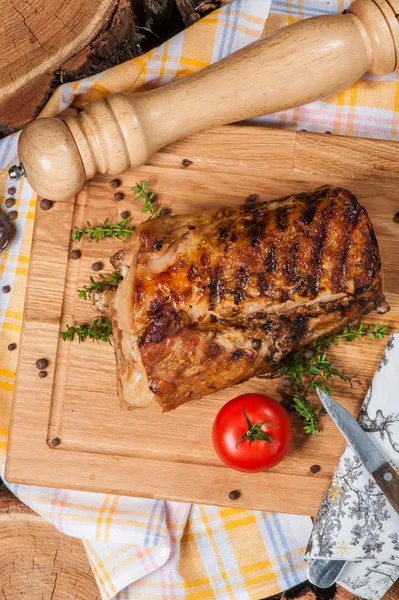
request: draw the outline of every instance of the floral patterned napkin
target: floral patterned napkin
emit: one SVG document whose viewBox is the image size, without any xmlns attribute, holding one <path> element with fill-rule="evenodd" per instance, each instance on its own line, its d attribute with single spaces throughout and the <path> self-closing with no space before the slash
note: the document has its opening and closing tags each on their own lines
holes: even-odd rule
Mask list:
<svg viewBox="0 0 399 600">
<path fill-rule="evenodd" d="M 369 600 L 379 600 L 399 576 L 399 516 L 388 502 L 373 478 L 369 475 L 351 448 L 347 446 L 338 464 L 329 489 L 321 505 L 308 546 L 306 558 L 329 558 L 349 561 L 338 579 L 339 584 L 362 598 Z M 360 412 L 358 421 L 392 466 L 399 474 L 399 333 L 390 338 Z"/>
</svg>

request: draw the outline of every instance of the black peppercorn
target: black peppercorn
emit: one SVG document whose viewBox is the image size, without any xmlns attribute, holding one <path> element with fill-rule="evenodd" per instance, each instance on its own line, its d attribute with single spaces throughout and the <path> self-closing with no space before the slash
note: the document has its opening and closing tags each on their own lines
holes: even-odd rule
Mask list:
<svg viewBox="0 0 399 600">
<path fill-rule="evenodd" d="M 112 179 L 110 183 L 110 187 L 114 189 L 120 186 L 121 183 L 119 179 Z"/>
<path fill-rule="evenodd" d="M 39 376 L 40 378 L 44 378 L 47 377 L 47 371 L 43 370 L 39 372 Z"/>
<path fill-rule="evenodd" d="M 399 211 L 396 211 L 398 212 L 394 215 L 393 220 L 395 223 L 399 223 Z"/>
<path fill-rule="evenodd" d="M 164 217 L 170 215 L 171 211 L 169 208 L 164 208 L 160 211 L 159 215 L 160 217 Z"/>
<path fill-rule="evenodd" d="M 99 261 L 94 263 L 93 263 L 91 267 L 93 271 L 97 272 L 101 270 L 103 267 L 103 263 Z"/>
<path fill-rule="evenodd" d="M 121 215 L 120 215 L 122 219 L 125 219 L 129 217 L 130 215 L 129 211 L 126 210 L 126 211 L 121 212 Z"/>
<path fill-rule="evenodd" d="M 61 439 L 57 437 L 51 440 L 51 445 L 54 447 L 56 447 L 61 444 Z"/>
<path fill-rule="evenodd" d="M 5 204 L 6 207 L 9 208 L 13 207 L 15 204 L 15 199 L 11 197 L 10 197 L 6 199 Z"/>
<path fill-rule="evenodd" d="M 245 200 L 246 205 L 247 204 L 252 203 L 259 201 L 259 195 L 257 194 L 250 194 Z"/>
<path fill-rule="evenodd" d="M 6 285 L 2 287 L 2 292 L 6 294 L 7 294 L 11 291 L 11 287 L 8 285 Z"/>
<path fill-rule="evenodd" d="M 9 189 L 8 187 L 8 191 L 7 189 L 8 194 L 13 195 L 16 193 L 16 188 L 14 187 L 10 187 Z"/>
<path fill-rule="evenodd" d="M 10 221 L 12 221 L 16 219 L 18 214 L 17 211 L 13 210 L 15 211 L 11 211 L 8 213 L 8 217 Z"/>
<path fill-rule="evenodd" d="M 8 346 L 8 350 L 10 351 L 14 351 L 16 349 L 17 345 L 16 343 L 10 343 Z"/>
<path fill-rule="evenodd" d="M 320 471 L 321 467 L 318 465 L 312 465 L 310 468 L 310 472 L 312 473 L 316 473 Z"/>
<path fill-rule="evenodd" d="M 48 367 L 49 361 L 45 358 L 40 358 L 42 359 L 38 359 L 35 364 L 38 370 L 39 369 L 41 371 L 46 368 Z"/>
<path fill-rule="evenodd" d="M 114 199 L 117 201 L 123 200 L 124 196 L 124 194 L 122 192 L 118 192 L 114 194 Z"/>
<path fill-rule="evenodd" d="M 81 251 L 78 249 L 74 250 L 73 250 L 70 255 L 72 259 L 79 259 L 81 256 Z"/>
<path fill-rule="evenodd" d="M 229 493 L 229 499 L 233 501 L 239 498 L 241 494 L 240 493 L 238 490 L 234 490 Z"/>
<path fill-rule="evenodd" d="M 181 166 L 184 168 L 186 168 L 193 164 L 194 163 L 190 160 L 186 158 L 184 158 L 181 163 Z"/>
<path fill-rule="evenodd" d="M 40 202 L 40 208 L 45 211 L 49 210 L 52 207 L 53 203 L 51 200 L 46 199 L 42 199 Z"/>
</svg>

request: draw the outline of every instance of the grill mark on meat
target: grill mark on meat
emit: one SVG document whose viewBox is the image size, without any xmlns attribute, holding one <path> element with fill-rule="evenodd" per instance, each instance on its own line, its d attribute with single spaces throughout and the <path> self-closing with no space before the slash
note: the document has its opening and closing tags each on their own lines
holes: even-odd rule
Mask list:
<svg viewBox="0 0 399 600">
<path fill-rule="evenodd" d="M 277 259 L 274 246 L 272 244 L 269 251 L 269 252 L 264 262 L 266 269 L 267 273 L 271 273 L 275 271 L 277 266 Z"/>
<path fill-rule="evenodd" d="M 311 273 L 308 274 L 305 280 L 306 284 L 301 290 L 301 295 L 310 295 L 310 297 L 315 297 L 319 290 L 319 282 L 322 272 L 322 263 L 323 253 L 330 221 L 332 219 L 335 205 L 334 203 L 331 203 L 321 210 L 321 217 L 317 228 L 312 259 Z"/>
<path fill-rule="evenodd" d="M 307 225 L 309 225 L 312 223 L 316 213 L 318 207 L 316 202 L 314 202 L 309 205 L 305 205 L 299 218 L 301 222 Z"/>
<path fill-rule="evenodd" d="M 348 223 L 348 227 L 344 228 L 342 232 L 343 237 L 341 249 L 336 258 L 331 277 L 334 291 L 338 292 L 346 288 L 347 257 L 350 245 L 351 238 L 353 231 L 357 224 L 362 211 L 353 194 L 350 196 L 345 212 L 345 219 Z"/>
<path fill-rule="evenodd" d="M 253 248 L 259 245 L 260 240 L 263 238 L 265 226 L 265 219 L 259 215 L 253 215 L 245 216 L 242 222 L 251 246 Z M 258 205 L 247 205 L 252 206 L 256 209 Z"/>
<path fill-rule="evenodd" d="M 261 272 L 257 274 L 257 283 L 259 294 L 262 296 L 266 296 L 270 298 L 270 300 L 273 296 L 272 295 L 272 288 L 269 281 L 269 278 L 265 273 Z"/>
<path fill-rule="evenodd" d="M 240 266 L 236 272 L 236 276 L 235 280 L 236 282 L 236 286 L 234 292 L 234 304 L 239 305 L 242 300 L 246 297 L 246 293 L 244 289 L 248 282 L 250 277 L 247 270 L 246 266 Z"/>
<path fill-rule="evenodd" d="M 287 261 L 284 266 L 284 274 L 289 283 L 295 283 L 299 281 L 299 276 L 297 270 L 297 264 L 299 244 L 296 240 L 288 251 L 287 256 Z"/>
<path fill-rule="evenodd" d="M 224 294 L 222 283 L 222 278 L 223 268 L 219 263 L 213 270 L 210 281 L 209 286 L 209 309 L 214 310 L 216 306 L 221 300 Z"/>
<path fill-rule="evenodd" d="M 289 207 L 282 207 L 284 208 L 277 209 L 275 212 L 275 216 L 276 226 L 278 231 L 283 231 L 287 228 L 288 224 Z"/>
</svg>

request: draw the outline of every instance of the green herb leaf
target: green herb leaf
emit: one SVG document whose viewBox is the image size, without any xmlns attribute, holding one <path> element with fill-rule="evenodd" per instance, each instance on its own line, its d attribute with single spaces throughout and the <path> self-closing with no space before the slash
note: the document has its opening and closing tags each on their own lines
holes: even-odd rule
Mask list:
<svg viewBox="0 0 399 600">
<path fill-rule="evenodd" d="M 76 337 L 80 343 L 88 339 L 99 342 L 102 341 L 112 344 L 110 338 L 112 334 L 111 322 L 106 318 L 98 318 L 93 321 L 91 325 L 84 325 L 72 326 L 66 325 L 66 330 L 59 333 L 60 337 L 65 341 L 73 341 Z"/>
<path fill-rule="evenodd" d="M 146 181 L 142 181 L 141 184 L 136 183 L 136 185 L 132 187 L 132 191 L 136 194 L 135 200 L 144 200 L 143 208 L 141 209 L 141 213 L 150 213 L 150 219 L 158 218 L 159 206 L 154 202 L 155 198 L 155 192 L 147 192 L 148 186 Z"/>
<path fill-rule="evenodd" d="M 382 327 L 378 324 L 367 326 L 362 323 L 357 327 L 345 327 L 342 332 L 330 337 L 323 337 L 306 347 L 301 348 L 287 356 L 276 368 L 268 377 L 273 377 L 285 376 L 289 381 L 289 386 L 287 394 L 291 396 L 291 406 L 303 420 L 305 432 L 314 435 L 320 430 L 320 416 L 316 409 L 307 398 L 310 391 L 314 391 L 318 387 L 331 394 L 330 380 L 336 378 L 348 383 L 353 386 L 354 377 L 347 375 L 343 370 L 337 369 L 333 363 L 328 358 L 326 352 L 332 345 L 336 347 L 340 342 L 351 343 L 366 337 L 370 339 L 383 339 L 388 333 L 387 327 Z"/>
<path fill-rule="evenodd" d="M 106 290 L 113 290 L 117 288 L 119 283 L 123 278 L 121 274 L 117 271 L 113 271 L 110 275 L 106 275 L 100 274 L 100 279 L 96 281 L 91 275 L 90 280 L 90 285 L 89 285 L 77 290 L 79 298 L 92 299 L 92 293 L 100 293 Z"/>
<path fill-rule="evenodd" d="M 75 226 L 74 230 L 71 235 L 72 240 L 79 241 L 85 236 L 96 241 L 98 243 L 100 238 L 104 239 L 107 238 L 121 238 L 130 237 L 130 236 L 136 228 L 133 226 L 127 226 L 128 219 L 123 219 L 120 223 L 114 224 L 110 224 L 108 218 L 104 222 L 94 227 L 87 220 L 87 226 L 81 229 Z"/>
</svg>

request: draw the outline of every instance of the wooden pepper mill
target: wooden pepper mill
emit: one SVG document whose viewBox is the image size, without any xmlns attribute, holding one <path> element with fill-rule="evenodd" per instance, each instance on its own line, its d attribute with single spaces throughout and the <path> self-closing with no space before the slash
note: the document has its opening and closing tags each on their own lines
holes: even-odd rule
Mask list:
<svg viewBox="0 0 399 600">
<path fill-rule="evenodd" d="M 399 56 L 399 0 L 355 0 L 345 14 L 325 15 L 304 20 L 284 28 L 265 38 L 257 41 L 192 76 L 155 90 L 142 93 L 117 93 L 89 103 L 77 117 L 64 119 L 44 118 L 32 122 L 25 127 L 19 139 L 19 155 L 22 165 L 11 167 L 10 176 L 16 179 L 24 173 L 38 194 L 53 199 L 64 199 L 78 192 L 86 180 L 92 178 L 97 172 L 115 175 L 145 163 L 148 157 L 167 144 L 201 130 L 302 105 L 330 95 L 348 87 L 367 72 L 377 75 L 386 75 L 396 70 Z"/>
</svg>

